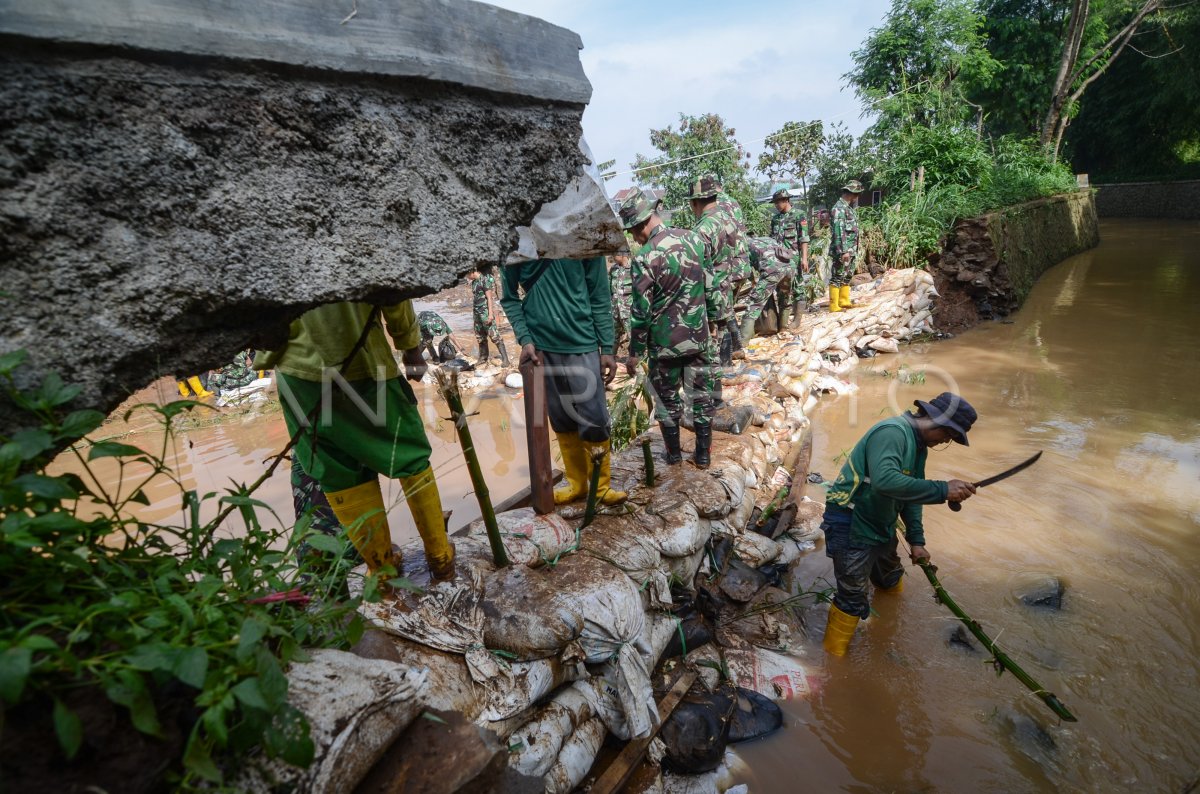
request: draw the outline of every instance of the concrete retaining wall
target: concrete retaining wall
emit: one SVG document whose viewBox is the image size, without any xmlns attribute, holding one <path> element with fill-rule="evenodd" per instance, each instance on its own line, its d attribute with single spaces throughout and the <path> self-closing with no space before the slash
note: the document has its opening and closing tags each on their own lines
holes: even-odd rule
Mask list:
<svg viewBox="0 0 1200 794">
<path fill-rule="evenodd" d="M 191 374 L 228 363 L 237 350 L 280 342 L 290 320 L 312 305 L 342 299 L 384 301 L 427 294 L 450 286 L 472 268 L 501 261 L 542 205 L 558 197 L 583 163 L 580 119 L 591 90 L 580 65 L 578 35 L 535 19 L 464 0 L 359 2 L 357 16 L 345 19 L 355 4 L 309 0 L 237 3 L 209 0 L 0 0 L 0 352 L 25 348 L 33 358 L 19 381 L 27 387 L 52 370 L 86 387 L 78 404 L 107 410 L 161 374 Z M 11 409 L 0 400 L 0 434 L 15 427 Z"/>
<path fill-rule="evenodd" d="M 1015 205 L 986 215 L 960 221 L 946 241 L 942 254 L 930 264 L 942 297 L 938 302 L 937 326 L 940 330 L 956 332 L 990 317 L 1006 315 L 1020 307 L 1038 278 L 1049 268 L 1067 258 L 1097 245 L 1099 240 L 1096 208 L 1092 192 L 1082 191 Z"/>
<path fill-rule="evenodd" d="M 1200 179 L 1174 182 L 1137 182 L 1096 185 L 1096 209 L 1099 217 L 1182 219 L 1200 219 Z"/>
</svg>

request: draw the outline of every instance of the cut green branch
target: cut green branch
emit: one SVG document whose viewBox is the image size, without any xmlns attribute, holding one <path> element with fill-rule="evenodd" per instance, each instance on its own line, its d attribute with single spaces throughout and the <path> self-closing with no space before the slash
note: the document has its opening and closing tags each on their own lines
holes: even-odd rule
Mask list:
<svg viewBox="0 0 1200 794">
<path fill-rule="evenodd" d="M 480 507 L 494 561 L 498 569 L 510 565 L 499 530 L 488 487 L 483 475 L 476 450 L 473 443 L 462 402 L 457 379 L 457 371 L 441 368 L 436 371 L 439 388 L 451 412 L 451 418 L 455 425 L 477 501 Z"/>
<path fill-rule="evenodd" d="M 1054 694 L 1047 691 L 1001 650 L 997 646 L 994 640 L 987 635 L 979 624 L 962 610 L 944 588 L 936 575 L 937 567 L 927 560 L 917 561 L 934 589 L 936 599 L 950 610 L 993 655 L 994 664 L 999 676 L 1006 668 L 1062 719 L 1071 722 L 1076 722 L 1077 718 L 1062 704 Z"/>
<path fill-rule="evenodd" d="M 653 487 L 655 480 L 655 470 L 650 441 L 647 437 L 642 440 L 642 447 L 645 469 L 645 483 L 647 487 Z"/>
</svg>

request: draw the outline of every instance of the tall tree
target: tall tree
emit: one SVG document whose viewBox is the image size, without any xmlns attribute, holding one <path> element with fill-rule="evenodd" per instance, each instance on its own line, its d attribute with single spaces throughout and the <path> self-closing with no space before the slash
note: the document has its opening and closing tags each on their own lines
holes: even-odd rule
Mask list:
<svg viewBox="0 0 1200 794">
<path fill-rule="evenodd" d="M 631 167 L 637 172 L 633 175 L 639 184 L 664 189 L 663 204 L 675 212 L 675 224 L 688 226 L 692 219 L 687 203 L 688 186 L 704 175 L 714 174 L 729 193 L 742 205 L 747 226 L 752 234 L 763 234 L 766 228 L 766 220 L 757 203 L 749 176 L 749 155 L 735 137 L 736 132 L 717 114 L 692 115 L 680 114 L 678 130 L 672 126 L 650 131 L 650 143 L 660 153 L 652 158 L 639 153 Z"/>
<path fill-rule="evenodd" d="M 816 120 L 809 122 L 790 121 L 766 139 L 764 149 L 758 160 L 758 171 L 773 181 L 787 177 L 799 180 L 805 193 L 805 201 L 808 205 L 808 181 L 824 138 L 822 121 Z"/>
<path fill-rule="evenodd" d="M 1163 7 L 1163 0 L 1138 0 L 1129 14 L 1114 14 L 1114 18 L 1123 20 L 1114 25 L 1119 30 L 1088 55 L 1084 49 L 1085 33 L 1093 17 L 1092 0 L 1071 0 L 1071 9 L 1062 43 L 1061 57 L 1051 93 L 1050 102 L 1040 130 L 1040 141 L 1057 158 L 1065 131 L 1083 94 L 1112 64 L 1130 44 L 1133 38 L 1145 24 L 1163 24 L 1157 14 Z M 1127 3 L 1116 1 L 1111 9 L 1120 12 Z"/>
</svg>

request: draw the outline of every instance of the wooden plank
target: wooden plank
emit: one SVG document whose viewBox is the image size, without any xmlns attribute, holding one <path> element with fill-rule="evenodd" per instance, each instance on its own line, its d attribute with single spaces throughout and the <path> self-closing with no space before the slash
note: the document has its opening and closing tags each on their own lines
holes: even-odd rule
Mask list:
<svg viewBox="0 0 1200 794">
<path fill-rule="evenodd" d="M 807 478 L 811 464 L 812 450 L 812 431 L 808 429 L 794 451 L 789 451 L 788 458 L 792 465 L 790 473 L 791 479 L 791 488 L 783 506 L 780 510 L 779 517 L 772 533 L 772 539 L 777 538 L 785 532 L 790 530 L 798 509 L 797 504 L 803 496 L 807 483 Z M 793 452 L 795 456 L 792 462 Z"/>
<path fill-rule="evenodd" d="M 545 387 L 543 368 L 528 362 L 520 367 L 524 390 L 524 404 L 530 476 L 531 503 L 538 514 L 545 515 L 554 510 L 553 486 Z"/>
<path fill-rule="evenodd" d="M 659 725 L 647 737 L 630 741 L 590 788 L 590 794 L 615 794 L 623 788 L 644 758 L 650 743 L 696 679 L 698 673 L 694 670 L 684 670 L 658 706 Z"/>
</svg>

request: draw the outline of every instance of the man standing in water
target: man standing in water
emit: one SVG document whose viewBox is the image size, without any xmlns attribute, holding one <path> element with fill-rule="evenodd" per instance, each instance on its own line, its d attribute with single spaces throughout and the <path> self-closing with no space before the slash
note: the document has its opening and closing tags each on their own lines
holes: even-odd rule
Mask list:
<svg viewBox="0 0 1200 794">
<path fill-rule="evenodd" d="M 479 364 L 486 367 L 490 361 L 489 338 L 496 344 L 502 365 L 506 369 L 509 365 L 509 357 L 499 329 L 497 305 L 499 301 L 496 279 L 490 266 L 482 270 L 473 271 L 468 277 L 472 292 L 473 323 L 479 349 Z"/>
<path fill-rule="evenodd" d="M 500 300 L 521 348 L 520 365 L 529 361 L 546 365 L 547 409 L 550 423 L 558 439 L 563 462 L 565 484 L 554 491 L 555 504 L 568 503 L 587 495 L 594 460 L 599 462 L 598 501 L 609 506 L 625 501 L 626 494 L 610 487 L 610 423 L 604 386 L 616 377 L 612 309 L 608 275 L 603 256 L 584 259 L 537 259 L 503 267 L 503 296 Z"/>
<path fill-rule="evenodd" d="M 304 471 L 319 483 L 340 523 L 372 573 L 389 567 L 400 572 L 399 551 L 391 544 L 379 475 L 399 478 L 424 548 L 430 572 L 436 581 L 455 577 L 455 549 L 448 539 L 439 491 L 430 464 L 431 449 L 412 388 L 405 382 L 384 333 L 383 323 L 402 357 L 408 379 L 418 382 L 426 370 L 416 316 L 409 300 L 385 308 L 363 303 L 340 302 L 311 309 L 290 325 L 288 342 L 277 350 L 257 353 L 255 367 L 276 370 L 285 421 L 290 435 L 297 438 L 296 455 Z"/>
<path fill-rule="evenodd" d="M 964 501 L 975 492 L 975 485 L 962 480 L 937 481 L 924 479 L 928 448 L 952 442 L 968 445 L 967 434 L 977 417 L 976 411 L 960 396 L 946 391 L 929 402 L 916 400 L 916 410 L 878 422 L 855 445 L 835 482 L 827 492 L 823 528 L 826 534 L 826 554 L 833 559 L 837 590 L 830 607 L 823 648 L 830 654 L 844 656 L 859 621 L 870 615 L 868 582 L 884 593 L 901 593 L 903 571 L 897 551 L 897 525 L 902 523 L 913 563 L 927 558 L 922 520 L 922 505 Z"/>
</svg>

